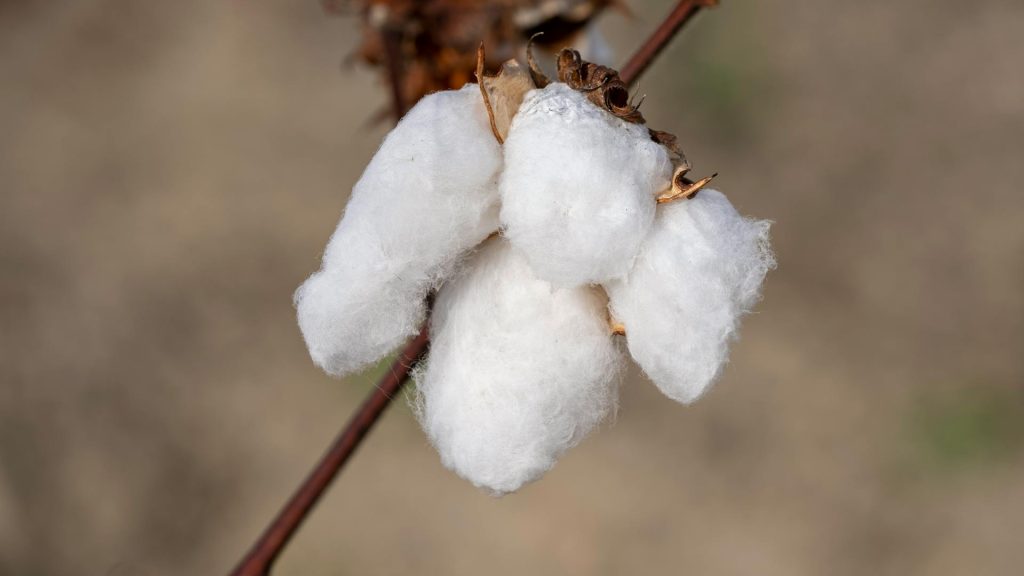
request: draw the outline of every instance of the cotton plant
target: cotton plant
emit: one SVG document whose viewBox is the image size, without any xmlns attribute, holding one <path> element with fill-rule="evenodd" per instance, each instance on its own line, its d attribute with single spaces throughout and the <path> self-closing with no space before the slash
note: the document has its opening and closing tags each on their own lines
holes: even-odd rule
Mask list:
<svg viewBox="0 0 1024 576">
<path fill-rule="evenodd" d="M 763 277 L 775 265 L 768 243 L 769 222 L 742 217 L 723 194 L 707 187 L 710 177 L 693 182 L 686 178 L 690 167 L 672 135 L 649 129 L 616 71 L 584 61 L 568 48 L 557 56 L 558 80 L 548 80 L 529 56 L 527 69 L 510 60 L 495 77 L 478 73 L 479 83 L 426 96 L 392 130 L 353 189 L 352 197 L 324 253 L 322 266 L 294 294 L 299 324 L 314 362 L 333 376 L 345 376 L 380 360 L 416 333 L 427 314 L 427 296 L 437 293 L 430 324 L 431 350 L 416 372 L 418 419 L 445 466 L 493 495 L 507 494 L 541 477 L 559 458 L 616 410 L 619 383 L 629 356 L 670 399 L 689 404 L 705 393 L 722 371 L 741 318 L 758 301 Z"/>
</svg>

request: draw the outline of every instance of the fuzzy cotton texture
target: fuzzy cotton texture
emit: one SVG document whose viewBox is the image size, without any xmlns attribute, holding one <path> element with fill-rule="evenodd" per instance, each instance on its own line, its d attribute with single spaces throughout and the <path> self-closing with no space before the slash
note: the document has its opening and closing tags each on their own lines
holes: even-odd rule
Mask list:
<svg viewBox="0 0 1024 576">
<path fill-rule="evenodd" d="M 502 227 L 511 244 L 522 250 L 538 277 L 561 286 L 596 284 L 626 275 L 655 217 L 655 197 L 669 187 L 673 167 L 666 148 L 652 141 L 646 126 L 626 122 L 595 106 L 582 94 L 561 83 L 555 83 L 528 93 L 511 125 L 505 145 L 505 167 L 500 182 Z"/>
<path fill-rule="evenodd" d="M 322 266 L 293 295 L 300 326 L 312 358 L 325 372 L 341 376 L 362 368 L 388 354 L 417 331 L 425 317 L 424 297 L 451 273 L 458 258 L 497 228 L 497 178 L 502 166 L 502 151 L 492 135 L 478 85 L 472 84 L 459 90 L 435 93 L 422 99 L 390 132 L 356 184 L 344 215 L 325 249 Z"/>
<path fill-rule="evenodd" d="M 606 284 L 612 315 L 626 326 L 626 338 L 631 356 L 663 393 L 679 402 L 690 403 L 702 395 L 718 376 L 728 356 L 729 343 L 735 336 L 740 318 L 759 298 L 762 281 L 775 262 L 768 244 L 769 222 L 743 218 L 724 195 L 716 190 L 704 189 L 694 199 L 677 201 L 663 205 L 633 269 L 626 279 Z"/>
<path fill-rule="evenodd" d="M 467 264 L 466 269 L 441 289 L 436 302 L 431 325 L 432 346 L 425 365 L 416 375 L 420 395 L 418 410 L 421 425 L 440 454 L 444 465 L 478 486 L 496 495 L 512 492 L 543 475 L 567 449 L 573 446 L 614 410 L 624 355 L 610 334 L 606 320 L 606 296 L 591 287 L 557 288 L 537 277 L 522 255 L 502 238 L 490 239 Z"/>
</svg>

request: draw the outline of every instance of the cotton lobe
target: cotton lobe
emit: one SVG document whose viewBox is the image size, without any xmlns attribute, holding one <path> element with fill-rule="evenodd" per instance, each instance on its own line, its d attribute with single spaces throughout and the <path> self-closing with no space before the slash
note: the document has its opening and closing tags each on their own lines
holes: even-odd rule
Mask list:
<svg viewBox="0 0 1024 576">
<path fill-rule="evenodd" d="M 505 145 L 505 168 L 500 180 L 501 220 L 505 235 L 513 245 L 522 251 L 538 277 L 563 287 L 600 283 L 626 275 L 655 216 L 655 196 L 669 187 L 672 165 L 666 148 L 652 141 L 646 126 L 623 121 L 590 103 L 585 96 L 562 83 L 553 83 L 542 89 L 529 92 L 513 121 Z"/>
<path fill-rule="evenodd" d="M 354 187 L 348 206 L 324 253 L 322 265 L 295 293 L 298 321 L 313 360 L 327 372 L 339 376 L 358 370 L 386 355 L 417 331 L 425 317 L 424 299 L 429 290 L 439 285 L 453 270 L 458 257 L 497 228 L 497 177 L 502 165 L 502 151 L 493 136 L 477 85 L 468 85 L 460 90 L 435 93 L 422 99 L 389 134 Z"/>
<path fill-rule="evenodd" d="M 423 428 L 441 456 L 444 465 L 472 483 L 495 494 L 511 492 L 541 476 L 554 465 L 561 454 L 584 437 L 615 408 L 623 355 L 608 331 L 605 295 L 590 287 L 558 288 L 538 278 L 523 256 L 506 241 L 500 238 L 489 240 L 467 264 L 465 271 L 440 290 L 432 318 L 430 355 L 416 377 L 420 393 L 419 416 Z"/>
<path fill-rule="evenodd" d="M 646 240 L 633 268 L 625 279 L 606 284 L 612 315 L 625 325 L 628 348 L 633 358 L 663 393 L 677 401 L 687 403 L 694 401 L 714 382 L 727 359 L 729 342 L 735 337 L 740 317 L 758 300 L 762 280 L 775 263 L 768 244 L 769 222 L 743 218 L 722 193 L 705 188 L 695 198 L 662 205 L 650 235 Z"/>
</svg>

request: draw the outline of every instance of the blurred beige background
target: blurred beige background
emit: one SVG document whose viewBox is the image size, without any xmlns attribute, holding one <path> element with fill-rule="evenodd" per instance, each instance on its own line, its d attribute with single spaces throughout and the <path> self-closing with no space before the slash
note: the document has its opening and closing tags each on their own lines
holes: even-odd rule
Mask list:
<svg viewBox="0 0 1024 576">
<path fill-rule="evenodd" d="M 275 574 L 786 574 L 1019 574 L 1024 563 L 1024 254 L 1024 5 L 1018 1 L 727 2 L 683 33 L 640 83 L 650 125 L 677 133 L 697 172 L 721 171 L 719 185 L 745 213 L 773 219 L 780 268 L 769 277 L 759 314 L 749 317 L 722 382 L 698 404 L 684 408 L 665 399 L 634 370 L 623 390 L 619 419 L 574 450 L 545 479 L 508 498 L 493 500 L 442 468 L 404 403 L 394 405 L 282 558 Z M 0 1 L 0 574 L 226 574 L 371 387 L 373 374 L 332 382 L 310 363 L 294 321 L 290 293 L 312 271 L 357 177 L 387 129 L 366 122 L 388 100 L 374 73 L 340 66 L 355 40 L 355 21 L 323 14 L 317 2 L 92 0 L 60 3 Z M 669 8 L 669 1 L 632 1 L 637 20 L 610 14 L 601 24 L 623 60 Z"/>
</svg>

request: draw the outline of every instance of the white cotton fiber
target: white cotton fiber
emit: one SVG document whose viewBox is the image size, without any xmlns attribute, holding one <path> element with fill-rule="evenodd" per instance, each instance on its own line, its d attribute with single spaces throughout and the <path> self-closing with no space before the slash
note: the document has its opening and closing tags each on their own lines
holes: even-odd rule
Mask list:
<svg viewBox="0 0 1024 576">
<path fill-rule="evenodd" d="M 626 279 L 606 284 L 613 316 L 625 326 L 629 351 L 634 359 L 664 394 L 680 402 L 688 403 L 697 399 L 717 377 L 728 356 L 728 347 L 738 328 L 739 318 L 758 300 L 761 283 L 774 264 L 768 241 L 769 222 L 747 219 L 739 215 L 722 193 L 705 188 L 693 199 L 676 201 L 661 206 L 650 235 L 646 240 L 634 267 Z"/>
<path fill-rule="evenodd" d="M 545 474 L 564 451 L 577 443 L 615 408 L 623 355 L 608 329 L 605 294 L 593 287 L 557 288 L 535 276 L 523 257 L 502 238 L 494 238 L 483 245 L 461 274 L 440 289 L 431 324 L 431 349 L 425 365 L 417 375 L 420 422 L 442 459 L 443 464 L 474 484 L 497 495 L 511 492 Z"/>
<path fill-rule="evenodd" d="M 562 83 L 552 83 L 548 87 L 528 93 L 512 124 L 505 145 L 505 169 L 501 178 L 501 221 L 506 237 L 525 255 L 540 278 L 568 287 L 602 282 L 626 275 L 655 214 L 655 197 L 669 187 L 673 167 L 666 149 L 651 140 L 647 127 L 619 119 L 588 101 L 585 96 Z"/>
<path fill-rule="evenodd" d="M 344 215 L 326 248 L 321 270 L 313 274 L 295 293 L 298 321 L 313 360 L 330 374 L 345 375 L 381 358 L 417 331 L 425 316 L 424 297 L 450 273 L 458 257 L 497 228 L 497 177 L 502 165 L 501 149 L 492 134 L 477 84 L 459 90 L 436 93 L 423 98 L 389 134 L 355 186 Z"/>
</svg>

